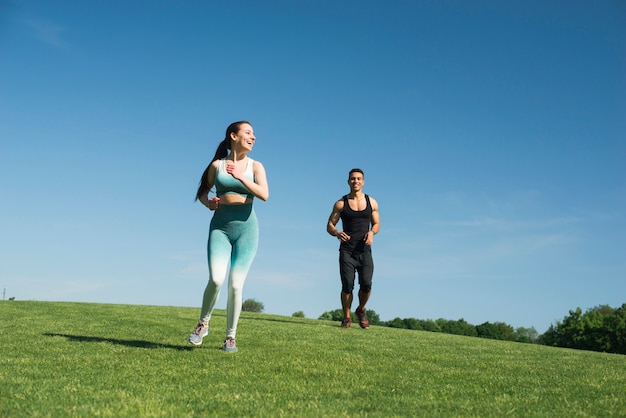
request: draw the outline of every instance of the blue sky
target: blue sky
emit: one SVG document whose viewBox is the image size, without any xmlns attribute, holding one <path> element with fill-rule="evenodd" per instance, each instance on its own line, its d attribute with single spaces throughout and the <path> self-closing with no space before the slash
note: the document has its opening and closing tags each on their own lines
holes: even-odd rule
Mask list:
<svg viewBox="0 0 626 418">
<path fill-rule="evenodd" d="M 334 201 L 348 191 L 347 174 L 355 166 L 365 170 L 365 190 L 379 201 L 382 227 L 374 242 L 375 276 L 370 305 L 382 318 L 463 319 L 474 324 L 502 321 L 516 327 L 534 327 L 541 333 L 575 307 L 619 306 L 626 301 L 626 8 L 622 1 L 316 1 L 71 1 L 1 0 L 0 13 L 0 284 L 8 297 L 24 300 L 74 301 L 199 307 L 207 276 L 205 245 L 211 213 L 193 200 L 198 181 L 230 121 L 250 119 L 258 139 L 251 157 L 264 162 L 270 186 L 270 200 L 254 203 L 261 226 L 261 245 L 243 293 L 264 303 L 266 313 L 288 315 L 301 310 L 310 318 L 339 307 L 338 242 L 324 231 Z M 226 307 L 223 293 L 217 308 Z"/>
</svg>

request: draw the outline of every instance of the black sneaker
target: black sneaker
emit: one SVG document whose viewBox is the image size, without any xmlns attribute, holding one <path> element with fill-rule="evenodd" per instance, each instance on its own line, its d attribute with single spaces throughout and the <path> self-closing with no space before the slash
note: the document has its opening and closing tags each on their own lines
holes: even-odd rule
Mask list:
<svg viewBox="0 0 626 418">
<path fill-rule="evenodd" d="M 356 313 L 359 320 L 359 324 L 361 328 L 366 329 L 370 328 L 369 327 L 369 322 L 367 317 L 365 308 L 362 308 L 362 311 L 357 308 L 355 312 Z"/>
<path fill-rule="evenodd" d="M 343 318 L 342 322 L 341 323 L 341 327 L 344 328 L 350 328 L 351 324 L 351 318 Z"/>
</svg>

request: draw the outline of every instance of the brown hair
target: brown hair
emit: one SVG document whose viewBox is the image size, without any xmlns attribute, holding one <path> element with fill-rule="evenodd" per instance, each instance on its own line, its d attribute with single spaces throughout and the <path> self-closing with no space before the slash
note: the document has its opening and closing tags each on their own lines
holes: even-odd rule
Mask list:
<svg viewBox="0 0 626 418">
<path fill-rule="evenodd" d="M 239 131 L 242 124 L 251 124 L 247 121 L 244 120 L 231 123 L 226 130 L 225 138 L 220 142 L 213 158 L 204 171 L 202 175 L 195 199 L 196 201 L 201 196 L 208 191 L 208 173 L 211 165 L 214 161 L 227 157 L 231 144 L 231 139 L 230 137 L 231 133 L 237 134 Z"/>
</svg>

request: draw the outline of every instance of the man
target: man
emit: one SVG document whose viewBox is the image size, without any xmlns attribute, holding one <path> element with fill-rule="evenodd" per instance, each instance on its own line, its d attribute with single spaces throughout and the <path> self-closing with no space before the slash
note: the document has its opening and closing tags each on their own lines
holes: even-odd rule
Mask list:
<svg viewBox="0 0 626 418">
<path fill-rule="evenodd" d="M 365 194 L 362 190 L 364 182 L 364 172 L 358 168 L 354 168 L 349 173 L 348 182 L 350 192 L 335 203 L 327 224 L 327 232 L 331 235 L 337 237 L 340 242 L 340 254 L 339 261 L 342 286 L 341 297 L 343 316 L 341 327 L 349 328 L 351 324 L 351 308 L 353 297 L 355 274 L 358 273 L 359 285 L 359 290 L 358 294 L 359 304 L 355 312 L 358 318 L 360 327 L 366 329 L 370 327 L 366 314 L 365 306 L 371 294 L 372 279 L 374 266 L 371 251 L 374 236 L 380 230 L 378 205 L 375 199 Z M 335 226 L 341 218 L 343 230 L 339 231 Z"/>
</svg>

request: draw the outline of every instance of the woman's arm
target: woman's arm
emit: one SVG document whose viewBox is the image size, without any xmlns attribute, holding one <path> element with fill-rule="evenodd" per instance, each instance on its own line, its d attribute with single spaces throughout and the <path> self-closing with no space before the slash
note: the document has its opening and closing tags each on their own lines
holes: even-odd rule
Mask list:
<svg viewBox="0 0 626 418">
<path fill-rule="evenodd" d="M 238 180 L 256 197 L 264 201 L 267 201 L 269 197 L 269 188 L 264 167 L 260 161 L 254 161 L 253 169 L 254 181 L 250 180 L 241 173 L 234 171 L 230 174 L 236 175 Z"/>
<path fill-rule="evenodd" d="M 210 191 L 213 187 L 215 183 L 217 165 L 220 161 L 214 161 L 210 166 L 207 175 L 207 186 L 206 190 L 202 193 L 198 199 L 203 205 L 212 210 L 215 210 L 215 207 L 210 207 L 210 201 L 217 198 L 208 199 L 208 195 Z"/>
</svg>

